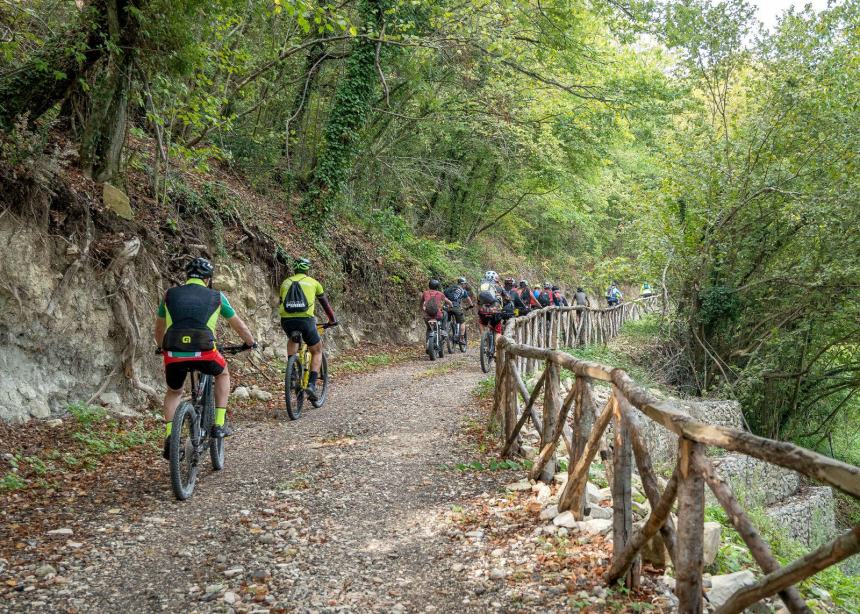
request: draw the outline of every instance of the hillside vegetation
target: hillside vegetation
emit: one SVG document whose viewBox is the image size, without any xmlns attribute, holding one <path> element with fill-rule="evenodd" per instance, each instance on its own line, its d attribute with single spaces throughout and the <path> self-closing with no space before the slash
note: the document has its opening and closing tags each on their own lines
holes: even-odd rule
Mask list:
<svg viewBox="0 0 860 614">
<path fill-rule="evenodd" d="M 343 2 L 202 0 L 36 0 L 0 5 L 0 172 L 7 205 L 32 214 L 57 233 L 86 232 L 39 208 L 90 207 L 105 180 L 129 193 L 137 219 L 129 227 L 96 220 L 103 230 L 128 230 L 165 240 L 177 271 L 181 255 L 205 248 L 212 256 L 240 249 L 269 264 L 276 279 L 288 254 L 311 253 L 336 291 L 395 297 L 406 302 L 429 275 L 449 278 L 490 268 L 513 275 L 585 285 L 598 296 L 611 279 L 636 284 L 645 279 L 664 284 L 678 309 L 666 326 L 666 368 L 689 392 L 738 397 L 753 428 L 767 436 L 789 438 L 858 463 L 860 448 L 853 438 L 860 408 L 859 305 L 860 259 L 857 163 L 860 2 L 843 0 L 827 10 L 786 13 L 771 33 L 758 32 L 751 7 L 742 0 L 682 0 L 669 3 L 559 0 L 492 0 L 462 3 L 424 0 L 347 0 Z"/>
</svg>

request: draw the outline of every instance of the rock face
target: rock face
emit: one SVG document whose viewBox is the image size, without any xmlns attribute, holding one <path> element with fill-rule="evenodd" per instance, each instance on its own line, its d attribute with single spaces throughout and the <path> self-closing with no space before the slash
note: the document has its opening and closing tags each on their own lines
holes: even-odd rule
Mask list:
<svg viewBox="0 0 860 614">
<path fill-rule="evenodd" d="M 747 505 L 764 506 L 771 505 L 796 493 L 800 485 L 800 477 L 796 472 L 746 456 L 730 454 L 726 456 L 714 458 L 712 462 L 717 469 L 720 475 L 730 483 L 736 495 L 742 497 Z M 708 491 L 709 498 L 713 495 Z"/>
<path fill-rule="evenodd" d="M 32 418 L 46 418 L 64 413 L 69 403 L 90 398 L 119 363 L 120 357 L 127 344 L 114 317 L 111 300 L 111 277 L 89 257 L 74 274 L 64 280 L 64 274 L 83 252 L 82 248 L 63 239 L 53 239 L 34 224 L 22 223 L 13 215 L 0 216 L 0 400 L 0 421 L 22 422 Z M 225 291 L 234 307 L 260 341 L 283 350 L 287 344 L 277 316 L 277 297 L 268 272 L 258 265 L 229 258 L 217 258 L 214 286 Z M 131 297 L 141 329 L 140 349 L 136 365 L 142 382 L 163 391 L 164 385 L 161 360 L 150 354 L 150 326 L 155 309 L 170 281 L 158 272 L 161 255 L 149 252 L 146 242 L 124 272 L 135 279 Z M 395 318 L 381 326 L 383 317 L 348 313 L 336 293 L 333 297 L 340 326 L 325 333 L 328 352 L 353 347 L 364 339 L 383 340 L 406 343 L 420 339 L 424 329 L 419 319 L 398 326 Z M 122 376 L 115 376 L 108 388 L 110 410 L 138 407 L 147 401 L 142 393 L 133 391 Z"/>
<path fill-rule="evenodd" d="M 791 537 L 809 546 L 816 546 L 833 537 L 836 533 L 834 513 L 834 503 L 832 490 L 828 487 L 808 487 L 796 495 L 777 505 L 769 507 L 766 512 L 776 523 L 785 528 Z"/>
</svg>

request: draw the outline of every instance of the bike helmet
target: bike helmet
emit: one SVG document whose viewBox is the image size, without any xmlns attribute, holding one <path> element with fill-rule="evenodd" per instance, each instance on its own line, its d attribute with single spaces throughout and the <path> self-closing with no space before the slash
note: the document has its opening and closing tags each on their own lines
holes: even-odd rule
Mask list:
<svg viewBox="0 0 860 614">
<path fill-rule="evenodd" d="M 527 280 L 523 279 L 519 281 L 519 287 L 523 288 L 527 288 L 529 287 L 528 282 Z"/>
<path fill-rule="evenodd" d="M 310 269 L 311 265 L 311 261 L 309 259 L 302 257 L 295 259 L 294 266 L 294 270 L 297 272 L 306 272 Z"/>
<path fill-rule="evenodd" d="M 435 279 L 431 279 L 429 282 L 429 288 L 432 290 L 439 290 L 441 286 L 441 284 L 439 280 Z"/>
<path fill-rule="evenodd" d="M 550 288 L 554 291 L 558 291 L 559 289 L 559 287 L 555 285 L 554 285 Z"/>
<path fill-rule="evenodd" d="M 543 288 L 546 289 L 550 289 L 552 288 L 552 284 L 550 282 L 546 282 L 543 284 Z"/>
<path fill-rule="evenodd" d="M 486 271 L 486 272 L 484 277 L 486 281 L 490 282 L 494 282 L 497 276 L 496 272 L 491 270 Z"/>
<path fill-rule="evenodd" d="M 212 277 L 214 270 L 213 266 L 209 260 L 201 257 L 193 258 L 186 266 L 185 271 L 189 278 L 208 279 Z"/>
<path fill-rule="evenodd" d="M 458 284 L 466 284 L 467 282 L 466 278 L 462 277 L 459 277 L 457 281 Z"/>
<path fill-rule="evenodd" d="M 504 283 L 507 287 L 509 285 L 512 286 L 515 282 L 514 278 L 508 277 L 506 279 L 505 277 Z"/>
</svg>

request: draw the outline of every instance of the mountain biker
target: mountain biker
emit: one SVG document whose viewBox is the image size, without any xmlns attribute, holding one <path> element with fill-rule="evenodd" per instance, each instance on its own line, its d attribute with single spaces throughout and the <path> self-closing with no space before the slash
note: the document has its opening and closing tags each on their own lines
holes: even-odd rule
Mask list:
<svg viewBox="0 0 860 614">
<path fill-rule="evenodd" d="M 478 320 L 480 333 L 482 336 L 486 327 L 494 326 L 495 315 L 501 313 L 504 292 L 497 282 L 498 276 L 495 271 L 488 270 L 485 274 L 484 279 L 479 288 L 479 292 L 477 297 L 478 309 Z"/>
<path fill-rule="evenodd" d="M 514 287 L 515 280 L 509 277 L 504 280 L 504 289 L 512 305 L 513 313 L 516 316 L 524 315 L 528 313 L 529 309 L 526 303 L 524 303 L 520 295 Z"/>
<path fill-rule="evenodd" d="M 617 283 L 613 281 L 608 289 L 606 294 L 606 298 L 608 306 L 612 307 L 618 305 L 623 299 L 623 295 L 619 288 L 617 287 Z"/>
<path fill-rule="evenodd" d="M 529 310 L 540 308 L 540 304 L 535 297 L 530 288 L 527 280 L 520 280 L 519 285 L 519 294 L 521 299 L 527 306 Z"/>
<path fill-rule="evenodd" d="M 640 290 L 640 296 L 644 298 L 649 297 L 654 295 L 654 292 L 648 281 L 642 283 Z"/>
<path fill-rule="evenodd" d="M 560 290 L 558 286 L 553 285 L 551 289 L 552 293 L 552 301 L 555 306 L 567 306 L 568 304 L 567 300 L 563 294 Z"/>
<path fill-rule="evenodd" d="M 306 395 L 313 402 L 318 399 L 316 384 L 322 364 L 323 352 L 322 340 L 317 327 L 317 319 L 315 315 L 316 301 L 320 303 L 328 319 L 328 325 L 334 325 L 338 322 L 321 283 L 308 275 L 312 261 L 301 256 L 294 261 L 294 274 L 284 279 L 280 287 L 280 302 L 279 313 L 283 330 L 288 337 L 288 357 L 298 354 L 300 344 L 290 338 L 293 332 L 300 332 L 303 340 L 311 354 L 311 362 Z"/>
<path fill-rule="evenodd" d="M 216 347 L 215 338 L 218 317 L 223 316 L 248 347 L 257 347 L 254 338 L 248 327 L 237 315 L 224 294 L 211 288 L 214 267 L 208 259 L 198 257 L 191 260 L 185 267 L 187 278 L 186 284 L 168 289 L 158 307 L 154 333 L 156 343 L 163 354 L 167 389 L 163 403 L 166 436 L 163 453 L 164 459 L 169 459 L 169 442 L 174 414 L 181 400 L 187 373 L 194 370 L 214 377 L 215 416 L 211 436 L 216 439 L 232 435 L 232 429 L 224 425 L 230 390 L 230 378 L 226 361 Z"/>
<path fill-rule="evenodd" d="M 552 305 L 552 284 L 549 282 L 544 282 L 543 289 L 537 297 L 537 299 L 543 308 Z"/>
<path fill-rule="evenodd" d="M 465 322 L 464 311 L 462 305 L 463 300 L 468 300 L 468 308 L 474 307 L 474 303 L 466 279 L 461 276 L 456 283 L 452 283 L 444 292 L 445 296 L 451 301 L 452 306 L 449 310 L 451 317 L 453 317 L 456 323 L 456 332 L 454 338 L 454 342 L 459 342 L 460 338 L 461 327 Z"/>
<path fill-rule="evenodd" d="M 426 332 L 429 336 L 430 330 L 430 321 L 435 320 L 441 322 L 443 318 L 443 307 L 447 305 L 449 309 L 453 307 L 453 303 L 446 296 L 441 290 L 441 282 L 436 279 L 430 279 L 428 283 L 428 290 L 423 291 L 421 297 L 421 308 L 426 327 Z"/>
<path fill-rule="evenodd" d="M 590 306 L 590 301 L 582 287 L 577 287 L 574 299 L 577 306 Z"/>
</svg>

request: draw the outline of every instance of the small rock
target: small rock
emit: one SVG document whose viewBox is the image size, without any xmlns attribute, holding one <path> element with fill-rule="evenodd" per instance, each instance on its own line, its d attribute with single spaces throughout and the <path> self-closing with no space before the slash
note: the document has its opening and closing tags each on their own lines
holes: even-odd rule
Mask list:
<svg viewBox="0 0 860 614">
<path fill-rule="evenodd" d="M 250 399 L 250 393 L 248 387 L 240 386 L 233 390 L 232 397 L 236 400 L 246 400 Z"/>
<path fill-rule="evenodd" d="M 99 398 L 102 403 L 111 406 L 116 406 L 122 404 L 122 399 L 118 393 L 114 392 L 105 392 L 100 395 Z"/>
<path fill-rule="evenodd" d="M 558 527 L 575 528 L 577 527 L 577 522 L 573 515 L 571 511 L 566 511 L 560 514 L 559 514 L 553 518 L 553 524 Z"/>
<path fill-rule="evenodd" d="M 552 494 L 550 487 L 546 484 L 542 483 L 538 483 L 534 489 L 536 493 L 535 497 L 538 503 L 542 505 L 546 504 Z"/>
<path fill-rule="evenodd" d="M 73 535 L 73 530 L 70 528 L 61 528 L 48 531 L 46 535 L 55 536 L 69 536 Z"/>
<path fill-rule="evenodd" d="M 735 592 L 751 584 L 755 583 L 756 579 L 752 571 L 748 570 L 744 570 L 735 573 L 717 576 L 712 576 L 712 587 L 710 591 L 706 593 L 707 599 L 714 608 L 718 608 L 724 604 Z"/>
<path fill-rule="evenodd" d="M 590 482 L 586 482 L 586 493 L 587 501 L 591 503 L 598 503 L 604 499 L 600 494 L 600 490 L 597 486 Z"/>
<path fill-rule="evenodd" d="M 63 420 L 58 418 L 55 419 L 45 420 L 45 424 L 50 427 L 53 428 L 59 427 L 63 425 Z"/>
<path fill-rule="evenodd" d="M 228 578 L 232 578 L 240 575 L 244 573 L 244 567 L 234 567 L 223 571 L 223 575 Z"/>
<path fill-rule="evenodd" d="M 491 580 L 503 580 L 506 576 L 506 570 L 498 568 L 490 569 L 489 576 Z"/>
<path fill-rule="evenodd" d="M 582 532 L 587 534 L 596 535 L 601 534 L 599 535 L 607 534 L 612 528 L 613 520 L 605 519 L 594 519 L 581 522 L 577 524 L 576 528 Z"/>
<path fill-rule="evenodd" d="M 39 578 L 44 578 L 56 575 L 56 569 L 52 566 L 48 564 L 43 564 L 35 571 L 35 575 Z"/>
<path fill-rule="evenodd" d="M 596 505 L 591 506 L 588 517 L 591 519 L 611 519 L 613 515 L 612 509 L 603 507 Z"/>
<path fill-rule="evenodd" d="M 550 505 L 542 510 L 540 514 L 540 519 L 545 520 L 551 520 L 559 515 L 558 506 L 556 505 Z"/>
<path fill-rule="evenodd" d="M 228 591 L 223 595 L 223 599 L 225 603 L 232 605 L 236 603 L 238 597 L 233 591 Z"/>
<path fill-rule="evenodd" d="M 273 396 L 272 394 L 255 386 L 250 391 L 250 397 L 257 400 L 264 401 L 268 401 L 272 400 Z"/>
<path fill-rule="evenodd" d="M 275 543 L 275 536 L 269 533 L 265 533 L 261 534 L 258 541 L 263 544 L 269 545 Z"/>
<path fill-rule="evenodd" d="M 521 481 L 508 484 L 505 488 L 509 491 L 529 491 L 532 489 L 532 485 L 526 480 Z"/>
<path fill-rule="evenodd" d="M 216 593 L 220 593 L 224 588 L 222 584 L 212 584 L 206 586 L 205 591 L 208 594 Z"/>
</svg>

